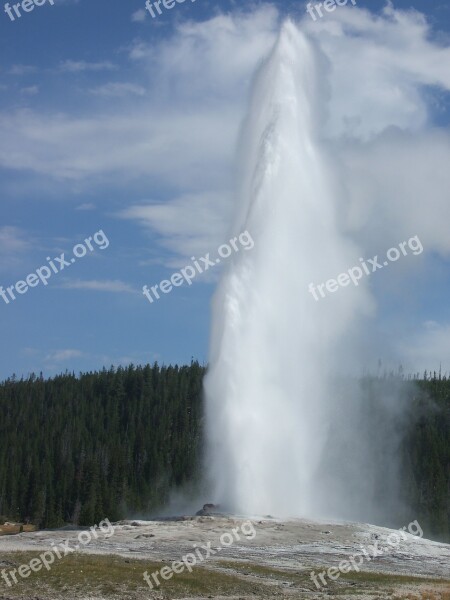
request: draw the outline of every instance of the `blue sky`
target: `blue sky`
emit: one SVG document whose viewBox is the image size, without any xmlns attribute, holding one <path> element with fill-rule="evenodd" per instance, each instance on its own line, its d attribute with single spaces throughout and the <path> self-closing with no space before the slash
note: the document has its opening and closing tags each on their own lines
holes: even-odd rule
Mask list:
<svg viewBox="0 0 450 600">
<path fill-rule="evenodd" d="M 195 257 L 214 252 L 227 236 L 231 218 L 236 144 L 254 71 L 273 43 L 281 17 L 289 13 L 296 19 L 306 18 L 302 2 L 241 5 L 235 2 L 186 1 L 152 20 L 139 0 L 114 4 L 105 0 L 55 0 L 54 7 L 47 3 L 13 22 L 0 10 L 0 285 L 10 286 L 47 263 L 46 256 L 71 255 L 72 247 L 102 229 L 110 242 L 108 248 L 94 251 L 51 279 L 48 286 L 39 285 L 7 305 L 0 297 L 0 319 L 3 345 L 0 378 L 40 371 L 48 376 L 67 369 L 76 372 L 120 364 L 154 362 L 185 363 L 194 358 L 206 363 L 210 322 L 210 302 L 218 274 L 199 276 L 192 286 L 178 288 L 151 306 L 142 294 L 142 286 L 159 283 Z M 377 332 L 401 329 L 404 346 L 421 332 L 423 345 L 444 344 L 450 321 L 448 307 L 448 240 L 439 229 L 439 242 L 421 262 L 421 286 L 405 271 L 400 299 L 416 297 L 406 319 L 398 326 L 399 298 L 385 292 L 398 274 L 380 275 L 373 288 L 379 292 Z M 403 131 L 432 136 L 435 151 L 444 160 L 437 135 L 448 135 L 450 103 L 438 58 L 435 73 L 425 66 L 420 74 L 406 75 L 399 93 L 412 94 L 414 107 L 403 102 L 398 113 L 391 107 L 353 133 L 376 144 L 383 131 L 393 124 Z M 415 8 L 426 16 L 430 29 L 425 37 L 414 21 L 394 25 L 423 39 L 426 60 L 450 43 L 450 3 L 397 0 L 395 9 Z M 368 43 L 405 56 L 391 76 L 411 72 L 406 37 L 399 37 L 397 49 L 394 32 L 381 43 L 376 25 L 366 25 L 362 15 L 357 27 L 368 28 Z M 368 257 L 398 241 L 394 233 L 374 235 L 386 230 L 380 220 L 364 248 Z M 384 1 L 358 2 L 358 13 L 368 10 L 380 16 Z M 410 359 L 413 367 L 437 360 L 433 353 Z M 448 213 L 448 197 L 441 198 L 439 224 Z M 316 30 L 325 27 L 325 19 L 339 18 L 338 11 L 318 22 Z M 342 138 L 337 117 L 330 129 Z M 423 235 L 432 237 L 433 221 Z M 443 193 L 445 181 L 436 181 Z M 411 227 L 404 235 L 416 234 Z"/>
</svg>

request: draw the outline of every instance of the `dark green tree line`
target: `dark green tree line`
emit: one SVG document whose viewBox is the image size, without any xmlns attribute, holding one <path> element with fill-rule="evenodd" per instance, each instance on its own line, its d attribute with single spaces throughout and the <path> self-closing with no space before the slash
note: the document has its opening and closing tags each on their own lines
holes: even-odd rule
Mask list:
<svg viewBox="0 0 450 600">
<path fill-rule="evenodd" d="M 120 368 L 76 376 L 67 374 L 47 380 L 33 375 L 25 380 L 8 379 L 0 387 L 0 514 L 22 521 L 28 519 L 43 527 L 59 526 L 66 522 L 92 524 L 104 518 L 118 519 L 130 513 L 150 513 L 166 502 L 171 491 L 196 478 L 198 473 L 202 420 L 201 392 L 204 369 L 194 362 L 189 366 L 160 367 L 156 364 L 152 366 Z"/>
<path fill-rule="evenodd" d="M 0 515 L 19 521 L 30 520 L 41 527 L 56 527 L 68 522 L 91 525 L 105 518 L 116 520 L 129 516 L 153 514 L 168 501 L 171 493 L 199 481 L 201 476 L 203 429 L 202 381 L 206 370 L 195 361 L 188 366 L 150 366 L 105 369 L 76 376 L 68 373 L 46 380 L 35 375 L 17 381 L 14 376 L 0 384 Z M 449 540 L 450 518 L 450 380 L 439 375 L 425 375 L 422 379 L 404 383 L 402 409 L 407 411 L 399 449 L 401 464 L 400 488 L 404 497 L 405 513 L 398 517 L 404 525 L 417 518 L 429 538 Z M 360 401 L 372 426 L 374 439 L 377 435 L 376 423 L 382 426 L 384 412 L 376 406 L 392 387 L 391 376 L 366 378 L 361 382 L 366 394 Z M 402 386 L 403 375 L 396 375 L 397 383 Z M 380 502 L 384 492 L 380 482 Z"/>
</svg>

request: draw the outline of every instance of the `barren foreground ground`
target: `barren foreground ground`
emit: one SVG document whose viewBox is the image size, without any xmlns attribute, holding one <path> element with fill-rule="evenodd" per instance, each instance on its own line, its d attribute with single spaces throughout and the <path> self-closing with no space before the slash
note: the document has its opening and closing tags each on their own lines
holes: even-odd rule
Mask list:
<svg viewBox="0 0 450 600">
<path fill-rule="evenodd" d="M 25 579 L 17 575 L 18 582 L 10 587 L 0 578 L 0 600 L 21 599 L 31 600 L 64 599 L 100 600 L 129 599 L 209 599 L 246 600 L 264 598 L 308 599 L 337 598 L 344 600 L 382 599 L 409 600 L 450 600 L 450 546 L 408 535 L 394 550 L 386 541 L 392 530 L 368 525 L 348 523 L 314 522 L 303 520 L 280 521 L 271 518 L 251 520 L 256 535 L 245 535 L 241 530 L 246 519 L 212 516 L 166 521 L 124 521 L 114 525 L 114 534 L 107 538 L 101 533 L 87 545 L 58 559 L 47 569 L 31 571 Z M 0 538 L 0 569 L 7 573 L 29 563 L 43 552 L 50 550 L 53 542 L 73 549 L 80 545 L 77 537 L 82 529 L 30 532 Z M 159 576 L 160 586 L 151 590 L 143 578 L 144 570 L 151 574 L 175 563 L 178 569 L 183 556 L 209 544 L 215 553 L 194 567 L 172 575 L 166 582 Z M 339 575 L 334 581 L 326 576 L 327 585 L 318 589 L 310 577 L 311 570 L 318 574 L 361 552 L 365 548 L 371 560 L 365 557 L 358 571 L 353 570 Z M 223 533 L 230 533 L 238 527 L 240 540 L 224 548 L 220 540 Z M 373 559 L 373 544 L 384 554 Z M 201 552 L 204 557 L 208 552 L 202 548 Z"/>
</svg>

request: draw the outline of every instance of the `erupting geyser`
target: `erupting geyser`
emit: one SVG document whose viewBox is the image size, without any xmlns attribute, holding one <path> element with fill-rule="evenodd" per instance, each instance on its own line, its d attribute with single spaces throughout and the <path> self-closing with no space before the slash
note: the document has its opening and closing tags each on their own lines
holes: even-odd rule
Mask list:
<svg viewBox="0 0 450 600">
<path fill-rule="evenodd" d="M 338 175 L 320 145 L 322 65 L 313 46 L 291 21 L 286 21 L 273 50 L 261 68 L 254 83 L 248 114 L 240 142 L 240 178 L 233 234 L 248 230 L 256 243 L 252 251 L 236 254 L 220 283 L 214 300 L 209 372 L 205 382 L 208 442 L 207 462 L 213 487 L 213 501 L 234 512 L 283 516 L 314 516 L 328 510 L 322 477 L 323 456 L 334 401 L 327 376 L 338 369 L 340 358 L 351 350 L 346 340 L 350 325 L 367 304 L 368 298 L 364 289 L 348 290 L 317 303 L 308 292 L 309 283 L 324 281 L 353 264 L 358 251 L 339 230 L 338 215 L 341 190 Z"/>
</svg>

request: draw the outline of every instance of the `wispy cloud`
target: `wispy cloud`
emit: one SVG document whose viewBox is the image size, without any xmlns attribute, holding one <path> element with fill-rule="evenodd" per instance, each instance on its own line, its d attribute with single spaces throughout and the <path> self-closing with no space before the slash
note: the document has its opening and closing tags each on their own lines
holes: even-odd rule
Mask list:
<svg viewBox="0 0 450 600">
<path fill-rule="evenodd" d="M 62 283 L 60 287 L 67 289 L 73 289 L 94 291 L 116 293 L 137 293 L 133 288 L 133 287 L 126 283 L 119 280 L 74 280 L 72 281 L 66 281 Z"/>
<path fill-rule="evenodd" d="M 95 204 L 91 203 L 83 203 L 76 207 L 75 210 L 82 211 L 86 211 L 95 210 L 96 208 Z"/>
<path fill-rule="evenodd" d="M 63 349 L 59 350 L 49 353 L 45 358 L 45 362 L 63 362 L 75 358 L 79 358 L 84 355 L 81 351 L 73 349 Z"/>
<path fill-rule="evenodd" d="M 95 71 L 108 71 L 115 70 L 117 67 L 109 61 L 96 62 L 76 61 L 70 60 L 66 60 L 61 62 L 59 66 L 59 70 L 63 72 L 72 72 Z"/>
<path fill-rule="evenodd" d="M 29 239 L 27 239 L 25 232 L 19 228 L 14 226 L 2 226 L 0 229 L 0 255 L 4 256 L 8 256 L 11 254 L 15 254 L 24 252 L 29 249 L 30 245 Z"/>
<path fill-rule="evenodd" d="M 35 66 L 18 64 L 17 65 L 13 65 L 9 71 L 9 74 L 14 75 L 23 75 L 27 74 L 34 73 L 38 70 Z"/>
<path fill-rule="evenodd" d="M 139 9 L 131 14 L 131 21 L 134 22 L 142 22 L 145 20 L 146 16 L 146 11 L 143 9 Z"/>
<path fill-rule="evenodd" d="M 110 97 L 123 97 L 131 95 L 136 95 L 141 96 L 145 95 L 146 91 L 144 87 L 135 84 L 124 82 L 111 82 L 97 87 L 90 90 L 90 93 L 101 96 Z"/>
<path fill-rule="evenodd" d="M 32 86 L 26 87 L 25 87 L 20 90 L 21 93 L 25 95 L 35 95 L 39 93 L 39 86 L 35 85 Z"/>
<path fill-rule="evenodd" d="M 217 246 L 219 241 L 225 238 L 227 231 L 227 226 L 231 217 L 230 211 L 232 205 L 230 195 L 224 192 L 211 191 L 200 194 L 185 194 L 164 203 L 157 203 L 138 205 L 133 205 L 115 214 L 118 218 L 136 221 L 145 228 L 162 236 L 162 245 L 174 253 L 176 257 L 166 257 L 162 260 L 166 266 L 177 267 L 181 265 L 187 256 L 197 255 Z"/>
<path fill-rule="evenodd" d="M 406 370 L 412 372 L 420 372 L 421 375 L 425 370 L 431 371 L 435 370 L 438 371 L 441 365 L 443 373 L 450 373 L 450 323 L 440 323 L 433 321 L 426 321 L 409 339 L 398 341 L 397 346 L 400 355 L 405 362 Z"/>
</svg>

